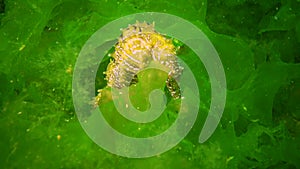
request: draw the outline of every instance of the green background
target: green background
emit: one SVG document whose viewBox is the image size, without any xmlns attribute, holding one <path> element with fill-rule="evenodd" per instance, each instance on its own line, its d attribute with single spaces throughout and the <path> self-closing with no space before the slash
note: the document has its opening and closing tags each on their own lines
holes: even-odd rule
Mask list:
<svg viewBox="0 0 300 169">
<path fill-rule="evenodd" d="M 147 0 L 127 0 L 121 1 L 107 0 L 0 0 L 0 148 L 0 168 L 151 168 L 155 169 L 166 168 L 270 168 L 281 168 L 285 169 L 300 168 L 300 28 L 300 0 L 271 0 L 267 1 L 251 0 L 206 1 L 196 0 L 159 1 Z M 187 63 L 194 72 L 199 86 L 201 98 L 199 117 L 194 127 L 186 138 L 170 151 L 154 157 L 143 159 L 129 159 L 110 154 L 91 141 L 79 124 L 72 102 L 72 71 L 81 48 L 88 38 L 97 30 L 108 22 L 129 14 L 148 11 L 164 12 L 176 15 L 191 22 L 204 31 L 220 55 L 226 74 L 228 89 L 225 111 L 217 130 L 207 142 L 200 144 L 197 140 L 210 102 L 209 81 L 205 70 L 197 58 L 187 47 L 182 49 L 179 56 Z M 164 127 L 174 120 L 175 115 L 170 108 L 164 119 L 156 123 L 157 131 L 150 126 L 145 128 L 145 135 L 161 130 L 157 125 Z M 122 129 L 130 135 L 140 135 L 130 126 Z M 116 117 L 114 123 L 120 124 Z M 171 101 L 169 104 L 177 105 Z"/>
</svg>

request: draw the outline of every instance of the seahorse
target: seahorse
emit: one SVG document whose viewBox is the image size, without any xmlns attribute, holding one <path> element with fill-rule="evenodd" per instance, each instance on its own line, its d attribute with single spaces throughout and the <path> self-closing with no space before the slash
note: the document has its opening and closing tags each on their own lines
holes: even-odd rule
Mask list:
<svg viewBox="0 0 300 169">
<path fill-rule="evenodd" d="M 137 72 L 145 68 L 149 65 L 151 61 L 155 61 L 167 67 L 169 71 L 168 74 L 168 78 L 166 81 L 166 85 L 171 95 L 175 99 L 180 99 L 180 91 L 178 85 L 176 81 L 182 73 L 183 67 L 180 66 L 177 59 L 176 52 L 178 48 L 173 44 L 172 39 L 168 38 L 161 34 L 157 32 L 154 28 L 154 23 L 150 24 L 145 22 L 141 23 L 137 21 L 134 25 L 130 25 L 125 29 L 121 29 L 122 33 L 118 40 L 117 44 L 115 46 L 115 51 L 109 55 L 112 59 L 110 61 L 104 74 L 106 74 L 107 86 L 120 89 L 126 86 L 129 86 L 137 81 Z M 101 95 L 101 91 L 100 89 L 98 95 L 96 98 L 96 103 L 98 106 Z"/>
</svg>

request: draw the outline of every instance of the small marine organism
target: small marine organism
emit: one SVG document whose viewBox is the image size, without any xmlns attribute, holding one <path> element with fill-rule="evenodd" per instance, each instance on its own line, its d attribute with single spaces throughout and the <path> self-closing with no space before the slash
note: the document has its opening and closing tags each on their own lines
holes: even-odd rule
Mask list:
<svg viewBox="0 0 300 169">
<path fill-rule="evenodd" d="M 158 63 L 168 68 L 168 78 L 166 81 L 166 86 L 171 95 L 175 99 L 179 99 L 181 96 L 179 87 L 176 80 L 178 80 L 182 72 L 183 68 L 179 64 L 177 60 L 176 52 L 179 47 L 174 46 L 172 39 L 168 38 L 154 30 L 154 23 L 150 24 L 145 22 L 141 23 L 137 21 L 134 25 L 130 25 L 125 29 L 121 29 L 122 33 L 117 42 L 113 53 L 108 55 L 112 58 L 111 59 L 104 74 L 106 75 L 107 85 L 109 87 L 121 89 L 122 88 L 138 82 L 137 75 L 139 71 L 147 67 L 153 61 Z M 95 106 L 99 105 L 102 90 L 100 89 L 95 99 Z"/>
</svg>

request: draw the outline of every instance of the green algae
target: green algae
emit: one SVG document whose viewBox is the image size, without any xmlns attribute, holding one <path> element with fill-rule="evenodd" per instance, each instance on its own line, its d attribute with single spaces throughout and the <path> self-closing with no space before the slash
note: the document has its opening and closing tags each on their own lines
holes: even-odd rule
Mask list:
<svg viewBox="0 0 300 169">
<path fill-rule="evenodd" d="M 300 14 L 300 2 L 291 0 L 261 1 L 250 0 L 208 1 L 154 1 L 146 0 L 142 1 L 130 0 L 125 1 L 93 0 L 88 1 L 78 0 L 43 1 L 25 0 L 5 0 L 0 2 L 0 115 L 0 168 L 231 168 L 300 168 L 300 132 L 299 118 L 300 82 Z M 153 11 L 170 13 L 188 20 L 204 31 L 214 45 L 224 66 L 228 85 L 226 107 L 219 126 L 211 138 L 203 144 L 198 143 L 198 136 L 208 111 L 210 100 L 210 82 L 204 67 L 192 51 L 187 47 L 182 47 L 180 56 L 191 68 L 193 72 L 202 72 L 196 74 L 197 81 L 200 85 L 201 101 L 199 116 L 195 125 L 187 137 L 171 150 L 158 156 L 144 159 L 129 159 L 110 154 L 91 141 L 82 129 L 76 117 L 72 101 L 72 72 L 79 52 L 83 44 L 94 32 L 107 23 L 122 16 L 143 11 Z M 122 130 L 122 126 L 118 126 L 122 132 L 135 136 L 147 136 L 167 128 L 177 116 L 173 111 L 169 111 L 153 126 L 141 128 L 145 133 L 141 134 L 132 129 L 137 127 L 136 124 Z M 101 82 L 102 77 L 95 80 Z M 109 110 L 111 105 L 105 105 Z M 157 125 L 162 127 L 156 130 Z"/>
</svg>

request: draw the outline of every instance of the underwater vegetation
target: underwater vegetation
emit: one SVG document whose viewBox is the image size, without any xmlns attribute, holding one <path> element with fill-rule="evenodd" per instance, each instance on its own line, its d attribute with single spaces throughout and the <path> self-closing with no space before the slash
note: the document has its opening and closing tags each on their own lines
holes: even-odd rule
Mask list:
<svg viewBox="0 0 300 169">
<path fill-rule="evenodd" d="M 300 168 L 300 15 L 300 0 L 229 0 L 225 1 L 217 0 L 176 0 L 172 1 L 132 0 L 0 0 L 0 153 L 0 168 L 142 168 L 179 168 L 201 168 L 216 169 L 220 168 L 239 169 L 247 168 L 288 169 Z M 169 13 L 186 19 L 202 30 L 212 42 L 219 54 L 225 70 L 228 90 L 225 110 L 220 123 L 211 138 L 202 144 L 198 143 L 198 137 L 206 117 L 210 103 L 210 81 L 204 66 L 192 50 L 182 43 L 178 56 L 189 65 L 195 75 L 199 88 L 201 100 L 198 118 L 189 134 L 175 147 L 169 151 L 154 157 L 142 159 L 129 159 L 112 154 L 102 149 L 88 137 L 78 122 L 72 101 L 72 79 L 75 63 L 82 46 L 93 33 L 109 22 L 129 14 L 150 11 Z M 168 103 L 171 107 L 155 122 L 149 125 L 133 124 L 124 125 L 127 121 L 115 112 L 112 104 L 108 98 L 100 109 L 107 110 L 105 116 L 115 129 L 130 136 L 143 137 L 154 135 L 167 129 L 176 120 L 176 101 L 171 99 Z M 105 60 L 99 67 L 96 85 L 101 88 L 106 85 L 103 73 L 110 60 Z M 154 80 L 141 75 L 134 91 L 151 90 L 151 85 L 142 80 Z M 144 106 L 140 109 L 147 109 L 145 99 L 133 96 L 133 104 Z M 146 73 L 160 74 L 152 71 Z M 161 75 L 164 79 L 168 76 Z"/>
</svg>

